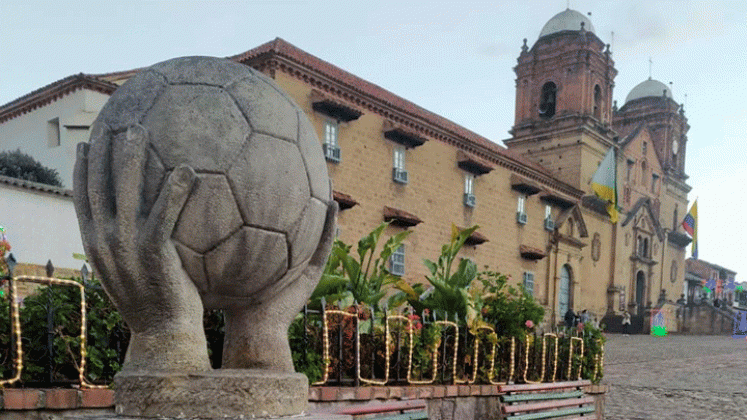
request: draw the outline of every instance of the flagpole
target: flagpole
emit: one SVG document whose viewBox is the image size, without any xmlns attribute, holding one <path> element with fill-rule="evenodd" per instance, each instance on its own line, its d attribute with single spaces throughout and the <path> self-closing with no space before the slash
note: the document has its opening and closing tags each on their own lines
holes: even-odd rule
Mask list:
<svg viewBox="0 0 747 420">
<path fill-rule="evenodd" d="M 682 226 L 686 233 L 690 235 L 692 239 L 691 248 L 691 258 L 695 259 L 699 259 L 698 252 L 698 246 L 697 242 L 698 236 L 698 225 L 697 204 L 699 197 L 696 197 L 692 203 L 683 220 L 680 224 Z"/>
<path fill-rule="evenodd" d="M 609 285 L 608 290 L 615 290 L 615 278 L 616 256 L 617 228 L 618 223 L 614 222 L 612 228 L 612 244 L 611 242 L 612 249 Z M 612 148 L 615 172 L 614 173 L 614 205 L 616 209 L 618 205 L 617 188 L 617 154 L 613 144 Z M 614 292 L 612 292 L 612 298 L 611 307 L 609 308 L 609 312 L 614 313 L 616 304 Z"/>
</svg>

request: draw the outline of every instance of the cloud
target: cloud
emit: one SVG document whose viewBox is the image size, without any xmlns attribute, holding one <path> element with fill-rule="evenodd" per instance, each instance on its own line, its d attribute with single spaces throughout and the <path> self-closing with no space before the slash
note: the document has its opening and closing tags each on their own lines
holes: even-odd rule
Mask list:
<svg viewBox="0 0 747 420">
<path fill-rule="evenodd" d="M 726 32 L 725 19 L 727 14 L 723 4 L 712 2 L 681 2 L 662 2 L 647 4 L 625 5 L 626 9 L 619 12 L 623 19 L 615 28 L 615 46 L 618 57 L 625 57 L 643 53 L 653 55 L 671 52 L 693 42 L 720 37 Z M 685 9 L 685 13 L 673 14 L 669 12 L 672 7 Z"/>
<path fill-rule="evenodd" d="M 491 57 L 502 57 L 508 55 L 516 55 L 519 53 L 511 49 L 504 43 L 499 43 L 494 42 L 490 43 L 482 44 L 479 48 L 479 55 Z"/>
</svg>

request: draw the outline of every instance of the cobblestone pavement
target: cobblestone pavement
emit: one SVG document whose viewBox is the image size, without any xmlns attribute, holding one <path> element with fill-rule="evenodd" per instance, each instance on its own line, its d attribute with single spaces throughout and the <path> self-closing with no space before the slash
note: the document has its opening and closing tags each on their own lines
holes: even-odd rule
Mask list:
<svg viewBox="0 0 747 420">
<path fill-rule="evenodd" d="M 678 419 L 708 420 L 712 419 L 733 420 L 747 419 L 747 341 L 734 339 L 730 336 L 676 336 L 657 337 L 646 335 L 625 336 L 617 334 L 608 334 L 605 349 L 605 375 L 602 383 L 610 384 L 610 391 L 605 400 L 605 420 Z"/>
</svg>

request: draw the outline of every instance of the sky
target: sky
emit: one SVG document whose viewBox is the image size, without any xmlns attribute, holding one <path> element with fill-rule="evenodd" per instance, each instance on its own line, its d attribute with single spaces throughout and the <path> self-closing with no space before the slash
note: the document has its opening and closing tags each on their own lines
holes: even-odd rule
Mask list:
<svg viewBox="0 0 747 420">
<path fill-rule="evenodd" d="M 672 86 L 675 101 L 683 103 L 689 123 L 686 169 L 691 201 L 698 197 L 700 258 L 737 271 L 737 280 L 747 280 L 747 260 L 742 253 L 747 237 L 747 223 L 742 223 L 742 203 L 747 201 L 747 52 L 747 1 L 655 1 L 506 0 L 498 1 L 279 1 L 68 1 L 0 0 L 0 105 L 71 74 L 112 72 L 147 66 L 173 57 L 189 55 L 232 56 L 279 37 L 302 49 L 498 143 L 507 138 L 514 119 L 515 75 L 513 71 L 524 37 L 531 48 L 547 20 L 568 7 L 589 15 L 597 35 L 611 47 L 617 71 L 614 96 L 621 107 L 629 90 L 650 76 Z"/>
</svg>

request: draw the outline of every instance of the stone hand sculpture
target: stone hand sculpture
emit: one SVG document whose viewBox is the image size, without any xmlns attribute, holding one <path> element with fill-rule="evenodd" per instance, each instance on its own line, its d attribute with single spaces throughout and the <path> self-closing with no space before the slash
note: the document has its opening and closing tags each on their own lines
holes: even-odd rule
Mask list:
<svg viewBox="0 0 747 420">
<path fill-rule="evenodd" d="M 166 61 L 143 70 L 118 89 L 103 108 L 93 126 L 90 144 L 80 144 L 74 174 L 75 205 L 86 251 L 105 288 L 133 332 L 123 371 L 193 372 L 210 371 L 202 320 L 204 308 L 225 310 L 226 320 L 223 368 L 258 368 L 284 372 L 294 372 L 286 330 L 317 284 L 333 242 L 337 212 L 320 144 L 304 112 L 265 75 L 229 60 L 204 57 L 186 57 Z"/>
<path fill-rule="evenodd" d="M 190 167 L 182 166 L 174 170 L 168 177 L 155 204 L 149 213 L 142 214 L 139 203 L 140 187 L 143 183 L 143 166 L 145 151 L 145 131 L 140 125 L 127 130 L 118 142 L 109 142 L 99 136 L 107 135 L 100 130 L 94 133 L 90 147 L 84 143 L 79 144 L 77 161 L 74 172 L 75 204 L 87 253 L 92 264 L 97 270 L 108 293 L 131 329 L 131 337 L 125 365 L 130 370 L 189 371 L 210 369 L 202 320 L 203 306 L 197 289 L 183 268 L 174 245 L 170 240 L 175 225 L 194 183 L 196 175 Z"/>
</svg>

